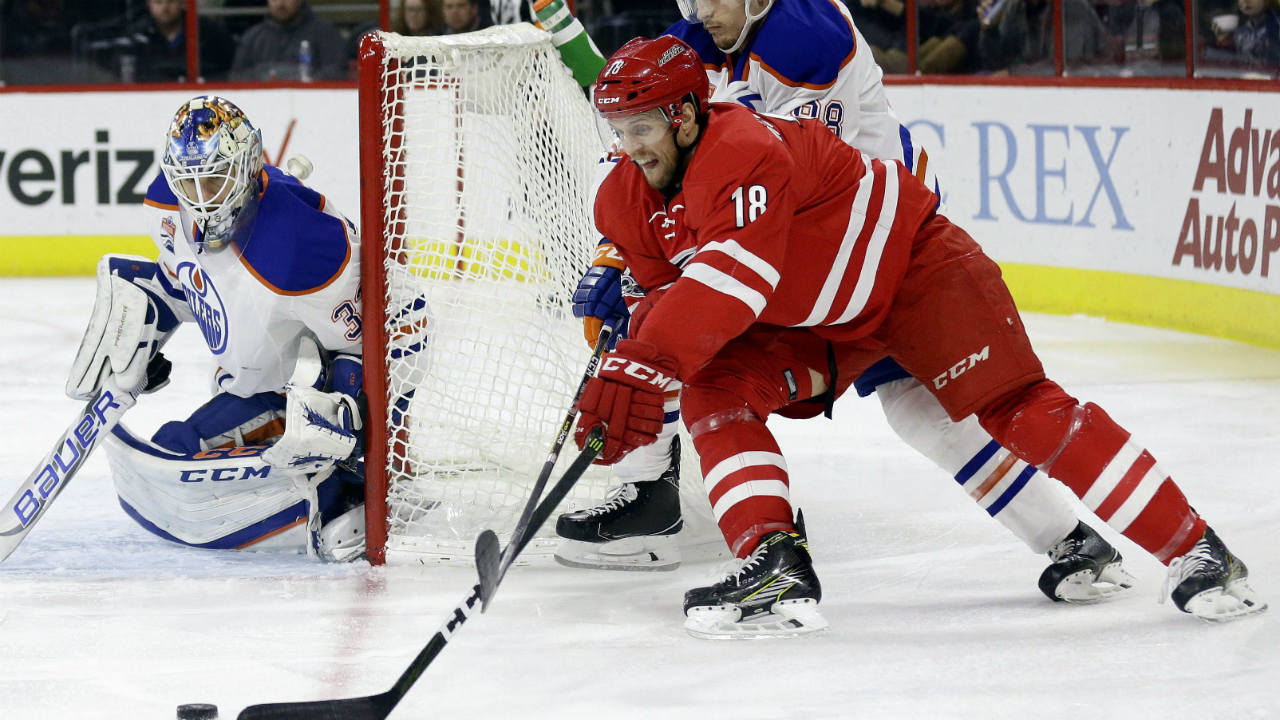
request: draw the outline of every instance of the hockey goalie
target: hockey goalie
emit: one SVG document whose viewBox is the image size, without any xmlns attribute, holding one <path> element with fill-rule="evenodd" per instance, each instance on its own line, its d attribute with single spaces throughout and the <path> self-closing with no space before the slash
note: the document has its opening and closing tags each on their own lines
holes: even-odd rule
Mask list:
<svg viewBox="0 0 1280 720">
<path fill-rule="evenodd" d="M 197 326 L 216 364 L 212 397 L 186 418 L 166 422 L 148 439 L 120 424 L 105 445 L 119 500 L 126 513 L 150 532 L 173 542 L 204 548 L 303 548 L 328 560 L 351 560 L 364 552 L 362 390 L 359 237 L 353 224 L 319 194 L 280 169 L 264 164 L 261 135 L 237 105 L 217 96 L 200 96 L 182 104 L 170 124 L 159 174 L 148 189 L 145 205 L 158 259 L 108 254 L 98 263 L 96 304 L 67 382 L 68 396 L 88 399 L 108 381 L 126 393 L 153 392 L 167 384 L 170 364 L 159 351 L 182 323 Z"/>
</svg>

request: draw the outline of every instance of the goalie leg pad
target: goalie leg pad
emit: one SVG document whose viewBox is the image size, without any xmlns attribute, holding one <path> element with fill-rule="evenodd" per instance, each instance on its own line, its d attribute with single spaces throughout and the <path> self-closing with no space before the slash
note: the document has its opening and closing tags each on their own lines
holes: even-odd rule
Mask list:
<svg viewBox="0 0 1280 720">
<path fill-rule="evenodd" d="M 240 548 L 303 547 L 306 508 L 291 479 L 283 473 L 277 473 L 261 459 L 262 446 L 235 447 L 176 454 L 133 435 L 124 425 L 118 425 L 107 439 L 104 446 L 120 503 L 132 518 L 152 533 L 181 544 L 217 549 Z"/>
<path fill-rule="evenodd" d="M 226 438 L 252 436 L 256 430 L 280 426 L 278 411 L 272 408 L 284 402 L 277 394 L 267 393 L 249 399 L 221 394 L 196 411 L 189 420 L 166 424 L 171 445 L 186 444 L 183 450 L 136 438 L 125 426 L 118 426 L 104 444 L 119 499 L 128 514 L 148 530 L 171 541 L 198 547 L 267 549 L 282 547 L 298 551 L 308 542 L 305 525 L 309 515 L 306 500 L 312 494 L 299 491 L 296 474 L 277 471 L 262 460 L 263 445 L 226 444 Z M 364 501 L 362 468 L 337 467 L 314 489 L 322 537 L 327 526 Z M 345 547 L 355 541 L 337 528 L 329 532 L 330 542 Z"/>
</svg>

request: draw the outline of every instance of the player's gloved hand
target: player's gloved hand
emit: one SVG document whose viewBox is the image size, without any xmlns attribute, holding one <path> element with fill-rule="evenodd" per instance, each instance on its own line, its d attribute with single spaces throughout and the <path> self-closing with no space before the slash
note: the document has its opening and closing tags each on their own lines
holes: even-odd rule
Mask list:
<svg viewBox="0 0 1280 720">
<path fill-rule="evenodd" d="M 598 375 L 587 384 L 580 402 L 580 415 L 575 431 L 575 441 L 581 450 L 593 428 L 604 427 L 605 447 L 595 462 L 611 466 L 635 448 L 654 442 L 663 426 L 664 392 L 675 378 L 674 363 L 661 355 L 653 345 L 635 340 L 619 341 L 616 351 L 604 356 Z"/>
<path fill-rule="evenodd" d="M 618 339 L 626 336 L 628 313 L 627 307 L 622 297 L 622 272 L 625 265 L 613 244 L 606 239 L 599 243 L 592 265 L 580 281 L 573 296 L 572 312 L 574 316 L 583 320 L 585 337 L 589 346 L 594 347 L 603 324 L 607 321 L 616 329 L 608 349 L 613 349 Z"/>
<path fill-rule="evenodd" d="M 285 432 L 275 444 L 262 453 L 262 459 L 273 467 L 294 472 L 315 473 L 353 456 L 357 452 L 362 421 L 361 412 L 356 396 L 347 392 L 344 385 L 359 377 L 359 360 L 350 356 L 340 356 L 327 368 L 316 345 L 310 338 L 303 338 L 294 372 L 286 388 Z M 334 392 L 326 391 L 325 387 L 335 387 Z"/>
</svg>

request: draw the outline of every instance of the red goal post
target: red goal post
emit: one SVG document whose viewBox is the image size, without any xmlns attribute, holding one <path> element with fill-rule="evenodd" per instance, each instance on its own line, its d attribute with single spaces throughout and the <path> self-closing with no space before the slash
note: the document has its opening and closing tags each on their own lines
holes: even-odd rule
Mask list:
<svg viewBox="0 0 1280 720">
<path fill-rule="evenodd" d="M 600 151 L 590 105 L 559 60 L 547 34 L 525 23 L 458 35 L 413 38 L 377 32 L 363 38 L 359 58 L 359 92 L 365 387 L 370 399 L 366 463 L 368 559 L 377 565 L 399 555 L 422 562 L 470 559 L 475 536 L 484 528 L 510 533 L 590 354 L 570 309 L 573 288 L 590 261 L 596 240 L 589 213 L 590 186 Z M 570 506 L 601 499 L 609 482 L 607 472 L 597 469 L 575 491 Z M 555 542 L 545 533 L 529 550 L 548 552 Z"/>
</svg>

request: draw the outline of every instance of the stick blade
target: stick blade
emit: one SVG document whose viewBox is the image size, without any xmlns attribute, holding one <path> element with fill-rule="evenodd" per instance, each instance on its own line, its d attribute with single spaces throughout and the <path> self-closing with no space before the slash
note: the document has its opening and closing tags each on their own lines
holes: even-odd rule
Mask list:
<svg viewBox="0 0 1280 720">
<path fill-rule="evenodd" d="M 477 537 L 475 549 L 476 564 L 480 585 L 481 612 L 485 612 L 494 594 L 501 579 L 501 555 L 500 542 L 495 532 L 490 529 L 486 529 Z"/>
<path fill-rule="evenodd" d="M 237 716 L 238 720 L 385 720 L 396 703 L 390 700 L 387 692 L 379 695 L 337 700 L 273 703 L 254 705 L 247 707 Z"/>
</svg>

